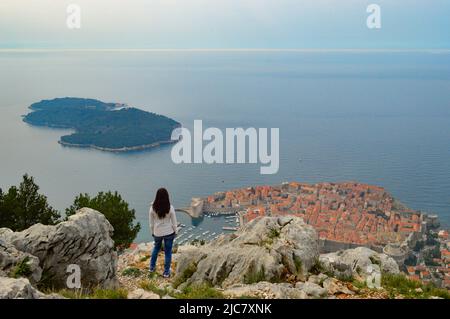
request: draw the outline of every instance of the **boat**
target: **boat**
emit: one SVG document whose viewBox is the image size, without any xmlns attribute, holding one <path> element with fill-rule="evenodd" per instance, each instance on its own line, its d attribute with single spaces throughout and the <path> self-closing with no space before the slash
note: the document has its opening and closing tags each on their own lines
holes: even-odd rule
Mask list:
<svg viewBox="0 0 450 319">
<path fill-rule="evenodd" d="M 236 227 L 231 227 L 225 226 L 221 228 L 224 230 L 236 231 L 238 228 Z"/>
</svg>

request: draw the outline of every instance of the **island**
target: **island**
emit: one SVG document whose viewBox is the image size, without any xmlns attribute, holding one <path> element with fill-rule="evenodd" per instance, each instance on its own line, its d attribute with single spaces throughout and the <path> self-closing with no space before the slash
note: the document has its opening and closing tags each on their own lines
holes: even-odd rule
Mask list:
<svg viewBox="0 0 450 319">
<path fill-rule="evenodd" d="M 145 111 L 119 103 L 107 103 L 94 99 L 67 97 L 40 101 L 28 107 L 33 111 L 23 117 L 23 121 L 31 125 L 56 128 L 73 129 L 74 133 L 60 137 L 59 143 L 66 146 L 95 148 L 104 151 L 123 152 L 147 149 L 161 145 L 176 142 L 171 140 L 172 131 L 182 125 L 176 121 L 165 116 Z"/>
</svg>

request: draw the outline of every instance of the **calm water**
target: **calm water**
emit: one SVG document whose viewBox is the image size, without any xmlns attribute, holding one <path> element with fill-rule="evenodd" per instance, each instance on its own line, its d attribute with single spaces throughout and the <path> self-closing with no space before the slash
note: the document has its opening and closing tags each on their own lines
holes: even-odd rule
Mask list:
<svg viewBox="0 0 450 319">
<path fill-rule="evenodd" d="M 143 226 L 138 241 L 150 240 L 147 217 L 147 207 L 158 187 L 163 186 L 169 188 L 175 206 L 187 206 L 192 196 L 204 196 L 217 191 L 258 184 L 276 184 L 288 180 L 309 182 L 354 180 L 383 186 L 411 208 L 437 213 L 446 225 L 450 225 L 450 53 L 357 53 L 177 52 L 113 52 L 29 53 L 0 53 L 0 187 L 5 188 L 18 183 L 25 172 L 33 175 L 52 204 L 61 211 L 70 204 L 79 192 L 95 193 L 101 190 L 117 190 L 130 202 Z M 64 148 L 56 142 L 67 131 L 29 127 L 20 120 L 30 104 L 39 100 L 65 96 L 91 97 L 106 101 L 120 102 L 170 116 L 191 128 L 194 119 L 202 119 L 204 126 L 231 127 L 280 127 L 280 169 L 277 175 L 259 175 L 259 165 L 174 165 L 170 158 L 170 146 L 149 151 L 126 154 L 115 154 L 83 149 Z M 192 222 L 205 230 L 219 231 L 223 223 L 212 217 Z M 191 225 L 192 221 L 182 214 L 177 214 L 183 223 Z"/>
</svg>

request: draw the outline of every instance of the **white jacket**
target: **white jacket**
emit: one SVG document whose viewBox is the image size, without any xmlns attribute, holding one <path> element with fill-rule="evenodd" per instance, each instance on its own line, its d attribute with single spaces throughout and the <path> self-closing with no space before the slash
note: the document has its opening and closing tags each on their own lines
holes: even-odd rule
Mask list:
<svg viewBox="0 0 450 319">
<path fill-rule="evenodd" d="M 157 214 L 153 209 L 153 205 L 150 205 L 149 213 L 150 229 L 151 234 L 155 236 L 160 237 L 169 235 L 173 233 L 177 233 L 177 222 L 175 210 L 171 204 L 170 211 L 164 218 L 160 219 Z"/>
</svg>

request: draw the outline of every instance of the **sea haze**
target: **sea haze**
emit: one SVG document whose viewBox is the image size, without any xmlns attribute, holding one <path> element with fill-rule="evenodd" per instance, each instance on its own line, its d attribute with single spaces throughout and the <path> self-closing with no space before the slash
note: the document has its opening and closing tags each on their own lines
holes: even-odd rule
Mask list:
<svg viewBox="0 0 450 319">
<path fill-rule="evenodd" d="M 63 211 L 79 192 L 95 193 L 102 190 L 118 190 L 134 209 L 143 227 L 137 241 L 150 241 L 147 213 L 155 192 L 161 186 L 167 187 L 176 206 L 187 206 L 193 196 L 204 196 L 217 191 L 260 184 L 276 184 L 289 180 L 311 182 L 353 180 L 382 186 L 411 208 L 439 214 L 441 221 L 450 226 L 450 54 L 445 52 L 212 52 L 162 51 L 157 52 L 0 52 L 0 187 L 4 189 L 19 183 L 24 172 L 33 175 L 52 205 Z M 22 121 L 21 115 L 28 113 L 27 107 L 34 102 L 65 96 L 95 98 L 107 102 L 121 102 L 171 117 L 190 129 L 195 119 L 202 119 L 204 126 L 229 127 L 280 127 L 280 169 L 277 175 L 259 175 L 259 165 L 174 165 L 170 157 L 171 145 L 138 153 L 116 154 L 86 149 L 66 148 L 57 143 L 64 130 L 31 127 Z M 223 223 L 213 218 L 194 221 L 204 229 L 219 231 Z M 179 219 L 186 224 L 192 224 L 190 218 L 179 213 Z"/>
</svg>

